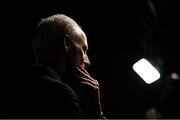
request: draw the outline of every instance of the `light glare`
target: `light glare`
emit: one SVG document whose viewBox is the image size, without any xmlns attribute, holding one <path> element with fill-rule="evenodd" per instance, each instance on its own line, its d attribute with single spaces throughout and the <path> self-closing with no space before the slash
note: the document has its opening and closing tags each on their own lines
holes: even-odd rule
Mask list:
<svg viewBox="0 0 180 120">
<path fill-rule="evenodd" d="M 144 58 L 140 60 L 133 65 L 133 70 L 148 84 L 149 84 L 159 79 L 160 78 L 160 74 L 152 65 L 152 64 L 145 59 Z"/>
</svg>

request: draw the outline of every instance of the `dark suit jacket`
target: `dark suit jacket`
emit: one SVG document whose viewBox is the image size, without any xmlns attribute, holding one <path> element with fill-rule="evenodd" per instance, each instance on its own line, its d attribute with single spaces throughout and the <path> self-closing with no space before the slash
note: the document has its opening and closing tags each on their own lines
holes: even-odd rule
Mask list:
<svg viewBox="0 0 180 120">
<path fill-rule="evenodd" d="M 79 101 L 77 96 L 71 88 L 67 85 L 63 83 L 58 75 L 51 69 L 47 67 L 39 65 L 40 66 L 34 66 L 32 70 L 32 76 L 28 79 L 24 79 L 24 81 L 21 86 L 21 89 L 20 89 L 10 96 L 11 102 L 9 102 L 8 114 L 8 118 L 81 118 L 81 110 L 79 106 Z"/>
</svg>

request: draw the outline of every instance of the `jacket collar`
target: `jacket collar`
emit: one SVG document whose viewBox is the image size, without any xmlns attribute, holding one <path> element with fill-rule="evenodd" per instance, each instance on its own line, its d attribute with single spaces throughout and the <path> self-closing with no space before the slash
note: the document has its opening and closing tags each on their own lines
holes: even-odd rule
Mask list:
<svg viewBox="0 0 180 120">
<path fill-rule="evenodd" d="M 40 64 L 36 64 L 34 65 L 33 66 L 33 71 L 34 69 L 36 73 L 37 72 L 41 74 L 45 74 L 46 76 L 46 74 L 53 78 L 54 79 L 62 81 L 59 75 L 51 68 L 47 66 Z"/>
</svg>

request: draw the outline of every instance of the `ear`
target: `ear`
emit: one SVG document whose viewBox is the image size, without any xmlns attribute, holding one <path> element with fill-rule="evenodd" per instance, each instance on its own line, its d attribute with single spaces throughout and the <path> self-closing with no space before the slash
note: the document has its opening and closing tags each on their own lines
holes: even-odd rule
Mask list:
<svg viewBox="0 0 180 120">
<path fill-rule="evenodd" d="M 68 52 L 70 49 L 71 44 L 70 39 L 71 38 L 67 35 L 65 35 L 64 40 L 64 47 L 66 52 Z"/>
</svg>

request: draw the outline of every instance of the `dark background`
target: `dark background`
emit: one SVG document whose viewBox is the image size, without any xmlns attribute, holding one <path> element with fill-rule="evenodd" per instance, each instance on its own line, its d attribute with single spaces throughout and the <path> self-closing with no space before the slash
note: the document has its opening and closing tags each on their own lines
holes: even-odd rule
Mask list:
<svg viewBox="0 0 180 120">
<path fill-rule="evenodd" d="M 174 72 L 180 73 L 179 72 L 180 63 L 179 65 L 179 43 L 178 43 L 180 34 L 179 29 L 179 7 L 177 1 L 169 0 L 118 0 L 120 1 L 106 0 L 103 1 L 87 0 L 82 1 L 78 0 L 57 0 L 53 1 L 48 0 L 44 1 L 35 1 L 20 3 L 21 9 L 17 11 L 13 11 L 19 7 L 15 6 L 5 15 L 11 16 L 12 11 L 14 15 L 21 15 L 19 16 L 8 19 L 9 23 L 16 24 L 10 29 L 4 30 L 8 32 L 11 31 L 16 32 L 15 37 L 13 33 L 10 39 L 12 44 L 8 44 L 10 49 L 9 54 L 16 49 L 13 48 L 23 48 L 16 51 L 15 55 L 21 59 L 10 57 L 6 54 L 11 62 L 12 58 L 15 65 L 12 69 L 8 69 L 7 78 L 19 78 L 23 80 L 27 78 L 28 69 L 34 62 L 34 58 L 32 50 L 31 41 L 36 35 L 36 26 L 40 19 L 47 17 L 53 14 L 61 13 L 69 16 L 75 20 L 83 29 L 87 36 L 90 50 L 89 48 L 88 54 L 90 58 L 91 64 L 89 71 L 93 77 L 99 81 L 101 85 L 101 100 L 104 113 L 107 118 L 144 118 L 145 112 L 156 105 L 164 87 L 164 82 L 169 73 Z M 141 58 L 145 58 L 152 62 L 162 74 L 160 80 L 148 85 L 133 71 L 132 66 L 135 62 Z M 11 84 L 8 91 L 10 91 L 15 87 Z M 12 76 L 8 76 L 10 71 L 14 74 Z M 16 38 L 20 40 L 20 42 L 16 40 L 11 38 Z M 14 43 L 19 44 L 14 47 Z M 6 101 L 6 97 L 4 97 L 3 101 Z"/>
</svg>

